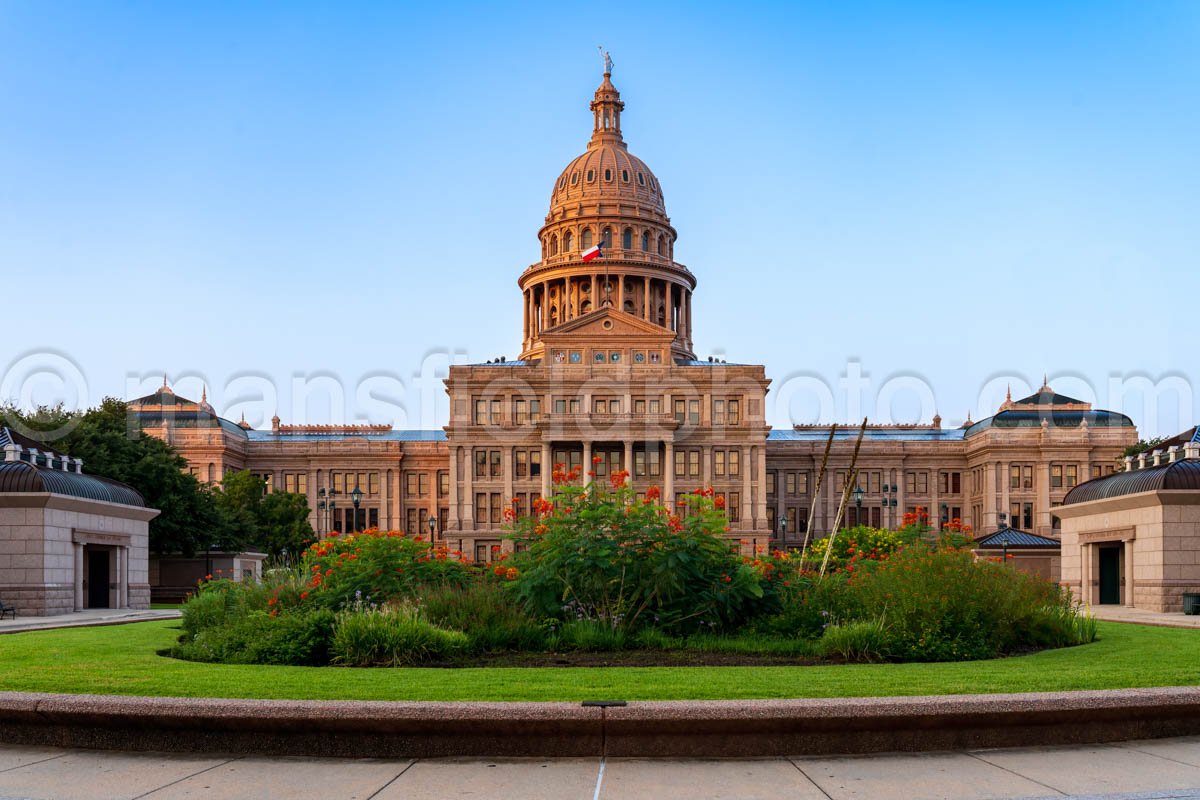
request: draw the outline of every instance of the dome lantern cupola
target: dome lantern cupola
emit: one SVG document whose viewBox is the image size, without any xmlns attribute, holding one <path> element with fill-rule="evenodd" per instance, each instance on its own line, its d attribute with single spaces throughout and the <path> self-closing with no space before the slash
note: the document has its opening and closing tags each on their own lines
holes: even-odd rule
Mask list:
<svg viewBox="0 0 1200 800">
<path fill-rule="evenodd" d="M 628 151 L 621 127 L 625 104 L 611 79 L 613 62 L 602 52 L 605 58 L 604 76 L 589 105 L 594 125 L 585 152 L 570 161 L 555 181 L 545 222 L 539 233 L 542 260 L 528 267 L 517 281 L 524 295 L 522 359 L 534 360 L 546 357 L 542 333 L 602 309 L 627 314 L 674 336 L 670 351 L 677 358 L 694 359 L 691 320 L 691 295 L 697 282 L 687 267 L 674 260 L 675 231 L 666 212 L 661 185 L 646 163 Z M 598 258 L 593 251 L 597 245 L 602 250 Z"/>
</svg>

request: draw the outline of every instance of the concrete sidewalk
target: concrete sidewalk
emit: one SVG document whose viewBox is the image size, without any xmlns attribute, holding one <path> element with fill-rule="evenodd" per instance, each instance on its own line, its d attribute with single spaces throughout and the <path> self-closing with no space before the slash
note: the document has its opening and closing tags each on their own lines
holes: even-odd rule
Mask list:
<svg viewBox="0 0 1200 800">
<path fill-rule="evenodd" d="M 1115 605 L 1095 605 L 1090 608 L 1092 615 L 1097 619 L 1108 621 L 1123 622 L 1165 627 L 1194 628 L 1200 628 L 1200 615 L 1185 615 L 1181 613 L 1171 613 L 1159 612 L 1113 604 Z"/>
<path fill-rule="evenodd" d="M 93 609 L 52 616 L 25 616 L 0 620 L 0 634 L 63 628 L 109 625 L 177 618 L 181 616 L 181 611 L 177 609 L 139 610 L 127 609 Z"/>
<path fill-rule="evenodd" d="M 799 800 L 890 800 L 1012 798 L 1200 798 L 1200 736 L 1105 745 L 844 757 L 801 757 L 755 760 L 556 759 L 552 760 L 363 760 L 229 757 L 0 746 L 0 797 L 75 800 L 209 798 L 258 800 L 262 798 L 390 800 L 425 800 L 460 797 L 525 800 L 620 800 L 636 798 L 672 799 Z"/>
</svg>

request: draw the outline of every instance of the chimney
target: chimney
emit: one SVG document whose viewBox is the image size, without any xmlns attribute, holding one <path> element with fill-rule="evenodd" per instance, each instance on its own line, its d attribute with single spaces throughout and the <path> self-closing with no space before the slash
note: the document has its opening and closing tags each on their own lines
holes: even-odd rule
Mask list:
<svg viewBox="0 0 1200 800">
<path fill-rule="evenodd" d="M 1132 456 L 1124 456 L 1125 471 L 1129 472 L 1134 470 L 1134 460 Z"/>
<path fill-rule="evenodd" d="M 1180 459 L 1181 455 L 1180 453 L 1181 449 L 1178 445 L 1173 445 L 1168 450 L 1168 463 L 1173 463 Z"/>
<path fill-rule="evenodd" d="M 72 459 L 74 466 L 73 471 L 78 474 L 82 474 L 83 459 L 79 457 L 76 457 Z"/>
<path fill-rule="evenodd" d="M 1190 459 L 1200 459 L 1200 443 L 1190 442 L 1185 445 L 1184 452 L 1185 453 L 1184 457 Z"/>
<path fill-rule="evenodd" d="M 21 454 L 21 447 L 15 443 L 10 442 L 4 446 L 4 462 L 12 462 L 19 461 Z"/>
</svg>

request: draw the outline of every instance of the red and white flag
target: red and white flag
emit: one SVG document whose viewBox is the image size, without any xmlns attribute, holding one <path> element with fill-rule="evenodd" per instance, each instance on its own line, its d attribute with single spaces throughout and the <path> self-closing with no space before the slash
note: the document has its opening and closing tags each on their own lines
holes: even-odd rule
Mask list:
<svg viewBox="0 0 1200 800">
<path fill-rule="evenodd" d="M 588 262 L 602 256 L 602 244 L 597 244 L 581 253 L 582 261 Z"/>
</svg>

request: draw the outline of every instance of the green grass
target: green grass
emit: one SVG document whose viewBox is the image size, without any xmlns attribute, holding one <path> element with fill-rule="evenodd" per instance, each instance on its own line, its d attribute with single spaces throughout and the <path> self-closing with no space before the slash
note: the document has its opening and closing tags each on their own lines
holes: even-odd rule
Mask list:
<svg viewBox="0 0 1200 800">
<path fill-rule="evenodd" d="M 1200 633 L 1191 630 L 1100 622 L 1100 639 L 1093 644 L 992 661 L 933 664 L 887 664 L 798 667 L 517 668 L 457 669 L 397 668 L 358 669 L 217 665 L 185 662 L 155 655 L 178 637 L 177 620 L 115 626 L 31 632 L 0 636 L 0 690 L 169 696 L 298 699 L 487 700 L 576 701 L 587 699 L 717 699 L 870 696 L 1076 690 L 1200 684 Z"/>
<path fill-rule="evenodd" d="M 183 605 L 182 603 L 150 603 L 150 609 L 155 610 L 165 610 L 182 609 Z"/>
</svg>

